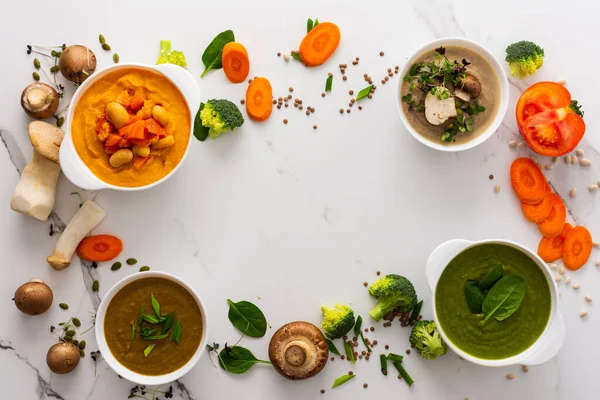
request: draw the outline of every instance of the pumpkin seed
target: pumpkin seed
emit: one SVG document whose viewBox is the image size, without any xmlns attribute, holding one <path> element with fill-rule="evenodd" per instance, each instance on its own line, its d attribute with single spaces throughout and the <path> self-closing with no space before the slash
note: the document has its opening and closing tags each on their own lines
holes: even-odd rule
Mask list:
<svg viewBox="0 0 600 400">
<path fill-rule="evenodd" d="M 35 58 L 33 62 L 34 66 L 36 69 L 40 69 L 41 65 L 40 60 L 37 58 Z"/>
<path fill-rule="evenodd" d="M 40 80 L 40 76 L 37 72 L 33 72 L 32 76 L 35 81 L 39 81 Z"/>
<path fill-rule="evenodd" d="M 79 319 L 75 317 L 73 317 L 72 320 L 73 325 L 77 327 L 80 327 L 81 325 L 81 323 Z"/>
<path fill-rule="evenodd" d="M 62 339 L 67 342 L 71 343 L 73 340 L 74 339 L 70 336 L 64 336 Z"/>
<path fill-rule="evenodd" d="M 61 127 L 64 123 L 64 117 L 59 117 L 61 118 L 58 118 L 56 123 L 57 127 Z"/>
<path fill-rule="evenodd" d="M 591 166 L 592 163 L 591 160 L 587 159 L 581 159 L 579 162 L 581 166 Z"/>
<path fill-rule="evenodd" d="M 105 42 L 105 38 L 101 33 L 99 36 L 99 40 L 100 44 L 103 44 L 101 45 L 105 44 L 106 40 Z"/>
<path fill-rule="evenodd" d="M 55 65 L 51 67 L 50 70 L 51 73 L 55 73 L 59 71 L 60 69 L 59 65 Z"/>
<path fill-rule="evenodd" d="M 111 49 L 110 45 L 106 44 L 108 43 L 103 43 L 102 45 L 102 49 L 106 51 L 110 51 Z"/>
<path fill-rule="evenodd" d="M 85 352 L 82 350 L 79 351 L 81 357 L 85 357 Z"/>
<path fill-rule="evenodd" d="M 67 330 L 65 333 L 66 336 L 71 336 L 71 337 L 75 335 L 76 333 L 76 331 L 74 330 Z"/>
<path fill-rule="evenodd" d="M 79 345 L 79 341 L 78 340 L 74 340 L 72 341 L 73 345 L 78 346 Z"/>
<path fill-rule="evenodd" d="M 86 346 L 86 342 L 87 341 L 84 340 L 80 341 L 78 346 L 80 350 L 84 350 Z"/>
<path fill-rule="evenodd" d="M 64 303 L 59 303 L 59 307 L 64 310 L 67 310 L 69 308 L 68 304 Z"/>
<path fill-rule="evenodd" d="M 128 258 L 126 261 L 127 264 L 130 265 L 135 265 L 137 262 L 138 261 L 134 258 Z"/>
<path fill-rule="evenodd" d="M 145 272 L 150 270 L 150 267 L 148 266 L 144 266 L 140 268 L 139 271 L 141 272 Z"/>
<path fill-rule="evenodd" d="M 92 291 L 97 292 L 99 289 L 99 282 L 98 280 L 94 280 L 93 284 L 92 285 Z"/>
<path fill-rule="evenodd" d="M 122 263 L 120 262 L 115 262 L 111 267 L 111 269 L 112 271 L 116 271 L 120 269 L 122 265 Z"/>
<path fill-rule="evenodd" d="M 119 61 L 120 57 L 119 57 L 118 53 L 116 53 L 113 55 L 113 59 L 114 63 L 119 63 Z"/>
</svg>

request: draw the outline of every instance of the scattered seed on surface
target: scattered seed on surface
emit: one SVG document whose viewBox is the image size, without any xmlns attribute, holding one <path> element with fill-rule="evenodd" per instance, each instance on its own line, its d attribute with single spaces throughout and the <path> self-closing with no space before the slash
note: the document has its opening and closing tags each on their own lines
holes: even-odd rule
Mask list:
<svg viewBox="0 0 600 400">
<path fill-rule="evenodd" d="M 32 75 L 32 76 L 35 81 L 39 81 L 40 80 L 40 76 L 37 72 L 33 72 Z"/>
<path fill-rule="evenodd" d="M 556 163 L 558 161 L 558 157 L 553 157 L 552 159 L 552 163 Z"/>
<path fill-rule="evenodd" d="M 500 187 L 499 185 L 495 185 L 494 187 L 494 191 L 495 193 L 499 193 L 500 191 Z"/>
<path fill-rule="evenodd" d="M 278 51 L 277 56 L 280 57 L 281 55 L 280 51 L 279 53 Z"/>
<path fill-rule="evenodd" d="M 562 281 L 562 276 L 557 274 L 554 278 L 556 282 L 558 282 Z"/>
<path fill-rule="evenodd" d="M 511 140 L 510 142 L 509 140 L 508 146 L 512 148 L 516 147 L 517 146 L 517 142 L 515 140 Z"/>
<path fill-rule="evenodd" d="M 385 54 L 382 50 L 379 54 L 380 56 L 384 56 Z"/>
<path fill-rule="evenodd" d="M 351 89 L 349 92 L 349 96 L 350 94 L 352 96 L 354 93 L 353 89 L 352 91 Z"/>
<path fill-rule="evenodd" d="M 361 110 L 362 110 L 362 106 L 358 106 L 358 109 Z"/>
<path fill-rule="evenodd" d="M 341 113 L 339 114 L 343 114 L 344 112 L 343 108 L 340 108 L 339 112 Z"/>
<path fill-rule="evenodd" d="M 406 349 L 405 352 L 407 355 L 410 355 L 411 351 L 410 349 Z"/>
<path fill-rule="evenodd" d="M 544 168 L 547 170 L 551 170 L 555 167 L 554 166 L 553 164 L 548 164 L 544 165 Z"/>
<path fill-rule="evenodd" d="M 522 367 L 522 371 L 526 373 L 529 372 L 529 367 L 527 365 L 523 365 Z"/>
<path fill-rule="evenodd" d="M 578 162 L 578 160 L 576 156 L 571 156 L 571 164 L 577 164 Z"/>
<path fill-rule="evenodd" d="M 592 163 L 591 160 L 587 159 L 583 159 L 579 160 L 580 165 L 583 166 L 591 166 Z"/>
<path fill-rule="evenodd" d="M 494 178 L 494 175 L 490 174 L 488 178 L 491 180 L 495 179 Z"/>
<path fill-rule="evenodd" d="M 579 157 L 583 157 L 584 155 L 584 151 L 581 149 L 577 149 L 576 151 L 576 155 Z"/>
<path fill-rule="evenodd" d="M 368 388 L 368 384 L 366 383 L 364 383 L 363 386 L 364 388 Z"/>
<path fill-rule="evenodd" d="M 146 272 L 150 270 L 150 267 L 148 266 L 144 266 L 140 268 L 139 271 L 142 272 Z"/>
<path fill-rule="evenodd" d="M 313 125 L 313 129 L 316 130 L 317 129 L 317 125 Z"/>
<path fill-rule="evenodd" d="M 517 148 L 524 149 L 526 146 L 524 142 L 519 142 L 517 146 L 519 147 Z"/>
<path fill-rule="evenodd" d="M 321 97 L 325 97 L 326 95 L 326 94 L 324 91 L 321 95 Z"/>
<path fill-rule="evenodd" d="M 110 51 L 111 49 L 110 45 L 106 44 L 108 43 L 103 43 L 105 44 L 102 44 L 102 49 L 106 51 Z"/>
<path fill-rule="evenodd" d="M 592 302 L 592 297 L 588 295 L 585 296 L 585 301 L 589 303 L 590 302 Z"/>
<path fill-rule="evenodd" d="M 516 378 L 516 375 L 513 373 L 509 373 L 508 375 L 507 373 L 507 377 L 510 381 L 511 380 Z"/>
<path fill-rule="evenodd" d="M 570 276 L 566 276 L 564 282 L 566 285 L 570 284 L 571 280 L 571 277 Z"/>
<path fill-rule="evenodd" d="M 372 93 L 368 94 L 367 98 L 368 97 L 370 99 L 372 99 L 373 96 Z"/>
<path fill-rule="evenodd" d="M 594 241 L 592 242 L 592 246 L 597 248 L 600 247 L 600 242 Z"/>
<path fill-rule="evenodd" d="M 92 286 L 92 291 L 97 292 L 99 289 L 99 282 L 98 280 L 94 280 Z"/>
<path fill-rule="evenodd" d="M 363 284 L 366 288 L 368 286 L 368 282 L 364 282 Z"/>
<path fill-rule="evenodd" d="M 595 262 L 595 266 L 600 267 L 600 260 L 598 260 Z"/>
<path fill-rule="evenodd" d="M 120 269 L 122 265 L 122 263 L 120 262 L 115 262 L 111 267 L 111 271 L 116 271 Z"/>
<path fill-rule="evenodd" d="M 577 190 L 578 189 L 574 188 L 569 191 L 569 195 L 572 199 L 573 198 L 577 195 Z"/>
<path fill-rule="evenodd" d="M 59 303 L 59 307 L 64 310 L 67 310 L 69 308 L 68 304 L 64 303 Z"/>
<path fill-rule="evenodd" d="M 580 283 L 574 283 L 572 286 L 574 290 L 578 290 L 580 287 Z"/>
<path fill-rule="evenodd" d="M 351 111 L 349 108 L 345 111 L 348 113 L 352 112 Z"/>
<path fill-rule="evenodd" d="M 591 184 L 593 185 L 589 185 L 588 188 L 589 191 L 594 191 L 598 190 L 599 187 L 598 184 Z"/>
<path fill-rule="evenodd" d="M 326 392 L 325 389 L 321 389 L 320 393 L 324 394 Z"/>
<path fill-rule="evenodd" d="M 557 269 L 558 267 L 558 265 L 553 263 L 554 264 L 550 264 L 550 268 L 553 269 Z"/>
<path fill-rule="evenodd" d="M 566 80 L 565 79 L 561 79 L 555 82 L 559 84 L 561 85 L 565 85 L 566 84 Z"/>
<path fill-rule="evenodd" d="M 288 120 L 286 119 L 284 119 L 283 122 L 284 124 L 288 124 Z"/>
<path fill-rule="evenodd" d="M 241 99 L 240 102 L 242 105 L 245 104 L 245 100 L 243 99 Z"/>
<path fill-rule="evenodd" d="M 134 258 L 128 258 L 126 261 L 127 264 L 129 265 L 133 265 L 137 264 L 137 260 Z"/>
<path fill-rule="evenodd" d="M 564 275 L 566 271 L 564 266 L 560 266 L 559 269 L 559 273 L 562 275 Z"/>
<path fill-rule="evenodd" d="M 81 323 L 79 319 L 75 317 L 73 317 L 72 320 L 73 325 L 77 327 L 80 327 L 81 325 Z"/>
<path fill-rule="evenodd" d="M 564 159 L 563 157 L 565 163 L 568 164 L 572 163 L 571 162 L 571 157 L 567 155 L 568 156 L 564 156 Z"/>
<path fill-rule="evenodd" d="M 291 56 L 287 53 L 286 52 L 283 56 L 283 57 L 285 61 L 289 61 L 290 57 Z"/>
<path fill-rule="evenodd" d="M 586 310 L 582 310 L 580 313 L 580 317 L 583 318 L 584 318 L 588 315 L 588 311 Z"/>
<path fill-rule="evenodd" d="M 347 80 L 347 76 L 345 74 L 342 79 L 344 80 L 342 81 L 346 81 Z"/>
</svg>

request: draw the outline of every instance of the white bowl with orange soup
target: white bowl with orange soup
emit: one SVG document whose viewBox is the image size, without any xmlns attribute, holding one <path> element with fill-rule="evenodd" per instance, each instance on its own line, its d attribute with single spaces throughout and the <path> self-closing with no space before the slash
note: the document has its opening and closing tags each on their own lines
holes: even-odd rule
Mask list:
<svg viewBox="0 0 600 400">
<path fill-rule="evenodd" d="M 169 178 L 180 167 L 186 156 L 192 136 L 193 119 L 200 103 L 200 92 L 197 82 L 188 71 L 178 66 L 166 64 L 154 66 L 130 63 L 111 66 L 94 73 L 81 85 L 74 95 L 67 116 L 65 137 L 60 150 L 60 164 L 67 178 L 75 185 L 87 190 L 111 189 L 129 191 L 146 189 L 157 185 Z"/>
</svg>

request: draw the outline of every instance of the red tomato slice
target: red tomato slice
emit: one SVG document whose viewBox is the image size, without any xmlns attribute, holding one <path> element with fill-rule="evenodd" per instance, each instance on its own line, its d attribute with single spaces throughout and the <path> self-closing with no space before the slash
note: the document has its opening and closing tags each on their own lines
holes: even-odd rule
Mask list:
<svg viewBox="0 0 600 400">
<path fill-rule="evenodd" d="M 560 156 L 570 152 L 575 148 L 582 138 L 585 132 L 585 124 L 582 117 L 574 112 L 569 106 L 571 102 L 571 96 L 568 90 L 562 85 L 552 82 L 539 82 L 528 88 L 521 96 L 517 104 L 516 111 L 517 124 L 525 140 L 531 149 L 537 153 L 546 156 Z"/>
</svg>

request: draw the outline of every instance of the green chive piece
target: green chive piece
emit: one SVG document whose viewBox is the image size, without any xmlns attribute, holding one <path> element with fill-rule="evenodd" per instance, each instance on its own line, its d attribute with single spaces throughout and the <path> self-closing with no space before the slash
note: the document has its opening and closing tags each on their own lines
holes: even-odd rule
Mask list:
<svg viewBox="0 0 600 400">
<path fill-rule="evenodd" d="M 327 92 L 331 92 L 332 88 L 333 75 L 330 76 L 329 75 L 326 81 L 325 91 Z"/>
<path fill-rule="evenodd" d="M 135 321 L 131 321 L 131 340 L 134 340 L 135 338 L 136 329 L 136 325 Z"/>
<path fill-rule="evenodd" d="M 381 371 L 384 376 L 387 376 L 388 372 L 387 369 L 388 361 L 386 356 L 384 355 L 386 354 L 380 354 Z"/>
<path fill-rule="evenodd" d="M 373 85 L 370 85 L 365 88 L 359 91 L 359 92 L 356 98 L 356 101 L 358 101 L 366 97 L 370 94 L 373 87 Z"/>
<path fill-rule="evenodd" d="M 348 342 L 344 340 L 344 345 L 346 356 L 346 357 L 350 363 L 351 362 L 352 364 L 356 364 L 356 361 L 353 352 L 352 348 Z"/>
<path fill-rule="evenodd" d="M 335 388 L 347 382 L 356 377 L 355 373 L 351 375 L 347 374 L 345 375 L 343 375 L 334 380 L 334 382 L 332 386 L 332 388 Z"/>
<path fill-rule="evenodd" d="M 147 357 L 149 355 L 156 345 L 157 344 L 152 344 L 148 346 L 144 349 L 144 356 Z"/>
<path fill-rule="evenodd" d="M 151 299 L 152 307 L 157 317 L 161 318 L 160 308 L 160 304 L 151 291 Z"/>
</svg>

